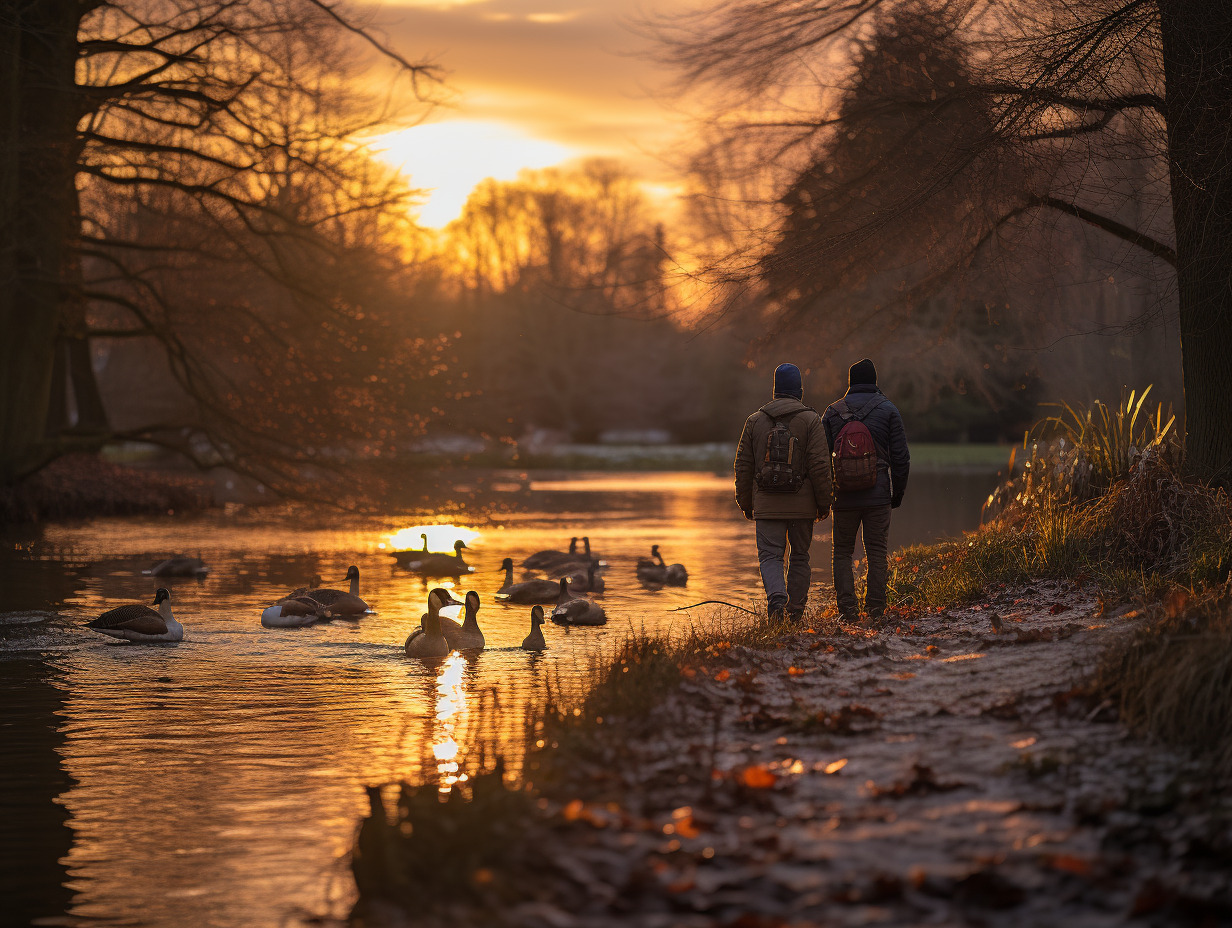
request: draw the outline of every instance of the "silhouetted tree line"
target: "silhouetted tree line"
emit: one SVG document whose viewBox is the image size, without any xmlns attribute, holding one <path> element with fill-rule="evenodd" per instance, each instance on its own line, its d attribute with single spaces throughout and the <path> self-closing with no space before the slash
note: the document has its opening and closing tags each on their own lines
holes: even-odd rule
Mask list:
<svg viewBox="0 0 1232 928">
<path fill-rule="evenodd" d="M 1011 352 L 1064 336 L 1068 316 L 1086 317 L 1070 333 L 1091 329 L 1108 336 L 1162 322 L 1176 336 L 1183 362 L 1188 464 L 1197 473 L 1226 481 L 1232 470 L 1232 261 L 1232 152 L 1226 127 L 1232 115 L 1232 8 L 1191 0 L 1096 0 L 993 3 L 989 0 L 727 0 L 648 24 L 664 45 L 664 57 L 680 70 L 680 91 L 699 90 L 706 116 L 692 166 L 699 213 L 712 227 L 703 279 L 723 290 L 722 313 L 761 320 L 769 338 L 812 336 L 819 346 L 875 340 L 917 346 L 904 358 L 946 380 L 963 379 L 990 398 L 1024 386 Z M 1109 319 L 1099 279 L 1116 286 L 1129 311 Z M 980 306 L 988 313 L 986 325 L 970 325 Z M 1087 376 L 1079 355 L 1073 377 Z M 954 338 L 972 350 L 951 352 Z M 1174 349 L 1153 353 L 1170 362 Z"/>
</svg>

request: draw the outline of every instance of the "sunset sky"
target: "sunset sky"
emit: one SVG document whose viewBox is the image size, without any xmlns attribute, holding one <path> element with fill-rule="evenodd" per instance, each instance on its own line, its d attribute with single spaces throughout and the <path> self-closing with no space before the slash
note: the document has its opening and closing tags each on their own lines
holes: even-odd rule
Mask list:
<svg viewBox="0 0 1232 928">
<path fill-rule="evenodd" d="M 627 160 L 661 192 L 669 175 L 657 159 L 676 128 L 669 110 L 654 96 L 663 79 L 663 69 L 636 54 L 645 44 L 625 24 L 648 12 L 681 7 L 683 0 L 657 0 L 652 4 L 631 0 L 383 0 L 374 15 L 374 25 L 398 51 L 411 60 L 431 59 L 447 70 L 451 98 L 423 124 L 379 138 L 384 158 L 405 171 L 417 186 L 434 190 L 420 213 L 423 225 L 440 227 L 457 216 L 470 189 L 486 176 L 512 180 L 521 168 L 542 168 L 586 156 L 610 156 Z"/>
</svg>

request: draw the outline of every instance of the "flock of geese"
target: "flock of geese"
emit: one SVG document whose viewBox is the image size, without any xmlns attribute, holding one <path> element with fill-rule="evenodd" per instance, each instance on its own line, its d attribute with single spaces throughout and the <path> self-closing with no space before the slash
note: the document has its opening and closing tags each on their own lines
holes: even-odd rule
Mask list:
<svg viewBox="0 0 1232 928">
<path fill-rule="evenodd" d="M 601 605 L 576 593 L 601 593 L 605 590 L 604 562 L 592 552 L 589 538 L 574 538 L 567 551 L 543 549 L 522 561 L 523 568 L 558 578 L 534 577 L 514 583 L 514 560 L 506 556 L 500 568 L 506 577 L 493 597 L 502 603 L 532 605 L 529 633 L 520 646 L 525 651 L 542 651 L 547 647 L 542 629 L 547 618 L 564 626 L 603 626 L 608 620 Z M 477 621 L 482 600 L 473 589 L 460 602 L 446 589 L 437 587 L 428 594 L 426 611 L 403 645 L 407 656 L 419 658 L 443 658 L 453 651 L 476 651 L 485 648 L 485 639 Z M 374 611 L 359 594 L 359 569 L 352 564 L 342 581 L 350 583 L 348 591 L 322 587 L 319 576 L 309 585 L 292 591 L 263 610 L 261 625 L 275 628 L 302 627 L 322 620 L 357 619 Z M 184 628 L 172 615 L 170 592 L 161 586 L 156 592 L 153 605 L 127 604 L 105 612 L 86 627 L 110 637 L 136 642 L 175 642 L 183 640 Z M 392 552 L 398 565 L 427 577 L 460 577 L 474 572 L 461 555 L 467 546 L 460 540 L 454 543 L 453 554 L 429 551 L 426 533 L 420 550 Z M 687 583 L 688 573 L 682 564 L 666 564 L 656 544 L 648 557 L 639 558 L 636 567 L 637 578 L 649 588 Z M 143 573 L 154 576 L 204 576 L 208 569 L 199 558 L 176 556 Z M 443 608 L 462 606 L 463 622 L 441 615 Z M 544 605 L 554 606 L 545 617 Z"/>
</svg>

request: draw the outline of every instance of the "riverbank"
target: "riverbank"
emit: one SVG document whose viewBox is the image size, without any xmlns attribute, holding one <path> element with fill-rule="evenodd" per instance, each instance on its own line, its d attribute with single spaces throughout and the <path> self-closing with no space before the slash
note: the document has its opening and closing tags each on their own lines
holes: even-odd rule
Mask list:
<svg viewBox="0 0 1232 928">
<path fill-rule="evenodd" d="M 0 525 L 109 516 L 170 514 L 197 511 L 213 506 L 212 484 L 198 475 L 111 463 L 94 454 L 64 456 L 16 485 L 0 488 Z"/>
<path fill-rule="evenodd" d="M 1017 505 L 991 524 L 954 540 L 897 552 L 892 559 L 891 608 L 885 620 L 845 626 L 830 599 L 813 607 L 800 629 L 732 612 L 677 637 L 633 636 L 576 692 L 551 691 L 548 707 L 527 736 L 528 752 L 521 770 L 475 770 L 440 803 L 438 783 L 402 787 L 395 810 L 377 796 L 356 848 L 357 925 L 423 924 L 434 913 L 442 924 L 740 926 L 919 924 L 1210 925 L 1232 923 L 1232 771 L 1227 745 L 1232 734 L 1232 512 L 1226 493 L 1185 480 L 1159 455 L 1143 458 L 1105 491 L 1077 498 L 1072 483 L 1040 493 L 1038 460 L 1008 492 Z M 435 834 L 465 835 L 464 850 L 439 855 Z"/>
<path fill-rule="evenodd" d="M 482 857 L 409 855 L 405 845 L 444 828 L 434 783 L 408 791 L 392 824 L 365 822 L 356 866 L 363 895 L 354 923 L 366 925 L 422 924 L 428 907 L 445 922 L 523 925 L 717 925 L 1012 924 L 1218 924 L 1232 917 L 1232 814 L 1225 777 L 1196 756 L 1126 735 L 1112 703 L 1087 686 L 1105 655 L 1163 607 L 1111 606 L 1092 585 L 1044 582 L 996 589 L 986 600 L 959 608 L 922 611 L 879 631 L 837 624 L 832 610 L 816 610 L 800 632 L 733 623 L 731 633 L 672 644 L 645 639 L 629 643 L 580 702 L 563 697 L 540 723 L 519 789 L 479 778 L 474 789 L 484 815 L 459 800 L 451 814 L 470 808 L 466 836 L 471 847 L 499 845 Z M 413 920 L 388 871 L 413 860 L 419 869 Z M 457 895 L 437 892 L 430 907 L 422 888 L 453 886 Z"/>
</svg>

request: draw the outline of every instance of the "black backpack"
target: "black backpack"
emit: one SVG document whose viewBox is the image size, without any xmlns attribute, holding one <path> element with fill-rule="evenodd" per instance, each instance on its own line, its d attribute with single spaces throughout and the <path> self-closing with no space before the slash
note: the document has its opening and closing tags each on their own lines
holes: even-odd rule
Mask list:
<svg viewBox="0 0 1232 928">
<path fill-rule="evenodd" d="M 757 484 L 763 491 L 793 493 L 799 491 L 805 481 L 805 471 L 801 443 L 791 431 L 788 423 L 800 410 L 783 417 L 775 417 L 765 413 L 771 419 L 773 426 L 767 438 L 765 454 L 755 476 Z"/>
</svg>

